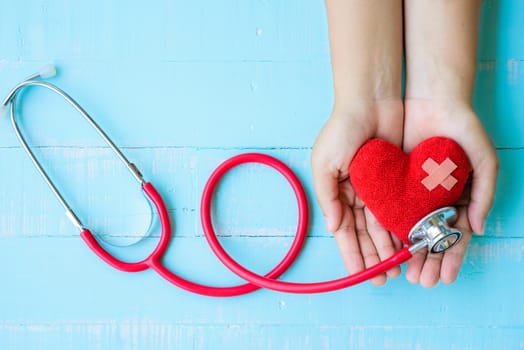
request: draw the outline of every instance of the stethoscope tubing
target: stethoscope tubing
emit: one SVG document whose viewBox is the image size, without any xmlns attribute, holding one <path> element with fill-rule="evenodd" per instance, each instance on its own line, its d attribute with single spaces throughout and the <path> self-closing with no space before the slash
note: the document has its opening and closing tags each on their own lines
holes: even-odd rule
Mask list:
<svg viewBox="0 0 524 350">
<path fill-rule="evenodd" d="M 306 194 L 300 181 L 290 168 L 282 162 L 268 155 L 257 153 L 245 153 L 230 158 L 219 165 L 211 175 L 204 187 L 201 202 L 201 222 L 205 236 L 212 250 L 219 260 L 234 273 L 248 282 L 244 284 L 224 287 L 212 286 L 196 283 L 183 278 L 171 271 L 164 265 L 163 260 L 171 239 L 171 225 L 167 209 L 161 196 L 151 183 L 144 181 L 141 174 L 133 163 L 129 162 L 119 149 L 81 106 L 65 92 L 50 83 L 34 80 L 26 80 L 15 87 L 3 102 L 5 108 L 11 100 L 11 117 L 17 136 L 39 171 L 53 191 L 71 220 L 81 231 L 80 236 L 91 250 L 102 260 L 116 269 L 127 272 L 137 272 L 152 269 L 169 282 L 187 291 L 207 296 L 220 297 L 230 297 L 249 293 L 261 288 L 290 293 L 319 293 L 337 290 L 368 280 L 408 260 L 412 255 L 410 248 L 403 248 L 389 258 L 365 270 L 349 276 L 329 281 L 313 283 L 304 283 L 286 282 L 277 280 L 291 265 L 297 257 L 305 241 L 308 228 L 308 206 Z M 29 147 L 18 127 L 15 114 L 15 99 L 18 91 L 29 86 L 38 86 L 46 88 L 61 96 L 70 104 L 89 122 L 116 153 L 140 184 L 147 198 L 153 203 L 161 224 L 161 232 L 159 242 L 149 256 L 138 262 L 125 262 L 113 256 L 100 244 L 90 230 L 83 226 L 36 158 Z M 288 181 L 296 197 L 298 208 L 298 222 L 295 236 L 288 251 L 280 262 L 269 272 L 263 276 L 246 269 L 233 259 L 223 248 L 218 239 L 212 223 L 211 206 L 215 189 L 223 176 L 234 167 L 247 163 L 258 163 L 274 168 Z"/>
</svg>

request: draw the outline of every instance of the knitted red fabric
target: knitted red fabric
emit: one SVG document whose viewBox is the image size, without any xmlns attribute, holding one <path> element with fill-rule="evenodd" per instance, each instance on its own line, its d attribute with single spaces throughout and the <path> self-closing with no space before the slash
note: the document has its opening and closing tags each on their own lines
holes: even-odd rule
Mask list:
<svg viewBox="0 0 524 350">
<path fill-rule="evenodd" d="M 409 244 L 408 235 L 413 226 L 421 219 L 432 211 L 447 206 L 453 205 L 461 195 L 469 174 L 469 164 L 467 156 L 460 146 L 453 140 L 442 137 L 433 137 L 422 142 L 408 155 L 395 145 L 380 139 L 372 139 L 362 146 L 354 157 L 349 169 L 351 182 L 356 193 L 383 226 L 394 234 L 405 243 Z M 432 163 L 435 168 L 445 162 L 449 164 L 450 159 L 457 167 L 449 174 L 431 174 L 427 166 L 422 167 L 425 162 Z M 430 176 L 436 180 L 436 187 L 429 189 L 422 181 Z M 443 179 L 446 175 L 453 186 L 448 190 Z"/>
</svg>

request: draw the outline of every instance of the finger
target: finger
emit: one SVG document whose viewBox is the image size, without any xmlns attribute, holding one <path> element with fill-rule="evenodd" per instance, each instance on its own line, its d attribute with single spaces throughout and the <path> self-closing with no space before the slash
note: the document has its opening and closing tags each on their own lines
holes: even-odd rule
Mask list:
<svg viewBox="0 0 524 350">
<path fill-rule="evenodd" d="M 348 178 L 346 180 L 339 182 L 339 198 L 342 204 L 342 205 L 346 205 L 352 208 L 362 208 L 362 206 L 359 207 L 356 200 L 356 195 L 354 190 Z"/>
<path fill-rule="evenodd" d="M 422 270 L 420 276 L 420 284 L 427 288 L 431 288 L 437 285 L 440 278 L 441 267 L 443 256 L 443 254 L 428 253 L 424 262 Z"/>
<path fill-rule="evenodd" d="M 397 250 L 393 241 L 391 234 L 378 222 L 374 216 L 366 207 L 364 211 L 366 217 L 367 229 L 377 251 L 379 257 L 381 261 L 385 260 L 394 254 Z M 401 272 L 400 265 L 392 268 L 386 272 L 387 277 L 394 278 L 399 276 Z"/>
<path fill-rule="evenodd" d="M 420 284 L 420 278 L 421 274 L 426 258 L 427 252 L 425 249 L 420 251 L 416 252 L 410 260 L 408 260 L 407 265 L 406 274 L 406 278 L 410 283 L 415 284 Z"/>
<path fill-rule="evenodd" d="M 434 287 L 438 282 L 439 278 L 442 279 L 443 283 L 452 283 L 456 278 L 463 260 L 470 237 L 470 231 L 467 216 L 464 208 L 459 208 L 459 219 L 455 226 L 459 228 L 463 233 L 463 239 L 454 247 L 442 254 L 428 254 L 421 273 L 420 282 L 424 287 Z"/>
<path fill-rule="evenodd" d="M 380 259 L 374 244 L 368 232 L 366 225 L 366 219 L 365 214 L 363 209 L 354 209 L 356 231 L 361 253 L 364 259 L 364 263 L 366 268 L 368 268 L 379 263 Z M 380 286 L 386 284 L 387 279 L 386 273 L 381 273 L 370 280 L 376 286 Z"/>
<path fill-rule="evenodd" d="M 356 236 L 354 214 L 348 206 L 344 207 L 344 211 L 341 225 L 333 234 L 340 252 L 343 262 L 349 274 L 352 274 L 361 271 L 365 267 L 357 237 Z"/>
<path fill-rule="evenodd" d="M 498 170 L 498 158 L 492 147 L 490 152 L 479 152 L 475 149 L 475 154 L 481 157 L 479 160 L 472 158 L 473 176 L 470 204 L 468 210 L 469 221 L 474 232 L 479 234 L 483 234 L 485 226 L 485 221 L 493 202 L 495 191 L 496 181 Z"/>
<path fill-rule="evenodd" d="M 394 246 L 396 252 L 404 247 L 404 243 L 397 237 L 393 234 L 391 236 Z"/>
<path fill-rule="evenodd" d="M 466 208 L 464 207 L 458 209 L 458 220 L 454 226 L 462 232 L 462 238 L 456 245 L 445 252 L 443 257 L 440 275 L 441 281 L 445 284 L 453 283 L 457 277 L 465 255 L 469 243 L 471 238 L 471 230 L 467 216 Z"/>
<path fill-rule="evenodd" d="M 408 260 L 408 266 L 406 274 L 407 279 L 412 283 L 419 283 L 427 288 L 434 287 L 438 282 L 439 278 L 443 283 L 448 284 L 454 282 L 457 277 L 467 249 L 471 236 L 471 232 L 465 207 L 458 207 L 458 219 L 454 226 L 460 230 L 463 234 L 461 241 L 455 246 L 446 251 L 444 254 L 427 254 L 425 251 L 421 253 L 417 252 L 412 259 Z"/>
<path fill-rule="evenodd" d="M 341 226 L 342 216 L 342 204 L 339 197 L 338 174 L 334 174 L 327 171 L 327 167 L 316 165 L 313 160 L 313 171 L 314 187 L 317 200 L 325 218 L 326 224 L 326 229 L 330 232 L 335 232 Z"/>
</svg>

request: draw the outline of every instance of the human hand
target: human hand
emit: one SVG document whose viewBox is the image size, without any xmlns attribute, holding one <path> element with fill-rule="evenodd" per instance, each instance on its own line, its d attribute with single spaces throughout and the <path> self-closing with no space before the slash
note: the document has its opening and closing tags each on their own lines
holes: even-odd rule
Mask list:
<svg viewBox="0 0 524 350">
<path fill-rule="evenodd" d="M 369 139 L 379 137 L 398 145 L 402 143 L 403 121 L 403 105 L 401 99 L 358 103 L 341 111 L 336 109 L 321 131 L 314 145 L 312 155 L 312 164 L 315 192 L 326 221 L 327 230 L 333 233 L 346 268 L 350 274 L 360 271 L 379 262 L 392 255 L 401 247 L 402 243 L 379 224 L 354 191 L 349 178 L 349 166 L 356 152 Z M 397 277 L 400 273 L 400 267 L 396 267 L 383 274 L 379 275 L 371 280 L 374 285 L 382 285 L 387 281 L 387 277 Z"/>
<path fill-rule="evenodd" d="M 462 199 L 457 203 L 458 219 L 454 226 L 458 228 L 463 234 L 461 241 L 442 254 L 429 254 L 424 251 L 418 252 L 408 261 L 406 276 L 411 283 L 419 283 L 426 287 L 434 287 L 440 279 L 445 284 L 453 283 L 457 276 L 473 231 L 479 234 L 484 232 L 486 218 L 493 201 L 498 165 L 498 159 L 494 148 L 479 119 L 473 110 L 470 103 L 447 99 L 437 99 L 433 100 L 412 98 L 405 100 L 404 141 L 403 145 L 406 152 L 410 151 L 420 142 L 433 136 L 446 136 L 459 143 L 468 156 L 472 170 L 471 194 L 466 192 Z"/>
<path fill-rule="evenodd" d="M 402 94 L 402 0 L 362 0 L 354 1 L 326 0 L 326 10 L 329 27 L 330 48 L 334 90 L 334 104 L 333 113 L 320 132 L 313 148 L 312 159 L 312 169 L 317 200 L 324 214 L 328 230 L 334 234 L 347 270 L 352 274 L 374 264 L 393 253 L 398 242 L 378 223 L 355 194 L 349 180 L 349 166 L 357 150 L 369 139 L 379 137 L 400 145 L 402 138 L 403 113 Z M 371 281 L 377 285 L 385 284 L 387 277 L 397 277 L 401 269 L 397 267 L 385 274 L 378 276 Z"/>
</svg>

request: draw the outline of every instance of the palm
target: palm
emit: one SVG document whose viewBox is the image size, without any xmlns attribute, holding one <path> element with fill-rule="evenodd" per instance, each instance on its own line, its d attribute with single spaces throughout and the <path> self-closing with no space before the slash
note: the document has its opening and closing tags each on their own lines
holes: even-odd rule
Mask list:
<svg viewBox="0 0 524 350">
<path fill-rule="evenodd" d="M 369 139 L 379 137 L 400 145 L 402 134 L 403 113 L 401 101 L 386 101 L 388 102 L 373 103 L 344 114 L 334 114 L 323 128 L 314 146 L 312 158 L 313 172 L 317 197 L 326 217 L 328 229 L 333 232 L 346 267 L 349 273 L 353 273 L 375 264 L 394 253 L 395 248 L 400 243 L 394 238 L 378 223 L 356 195 L 350 183 L 348 173 L 349 165 L 357 150 Z M 371 280 L 374 284 L 379 285 L 386 283 L 386 273 Z M 400 272 L 400 268 L 396 268 L 388 272 L 387 276 L 396 277 Z"/>
<path fill-rule="evenodd" d="M 486 196 L 478 193 L 487 193 L 491 191 L 482 191 L 483 187 L 493 186 L 494 179 L 484 177 L 492 170 L 483 171 L 484 164 L 496 163 L 496 156 L 493 148 L 478 118 L 469 106 L 436 101 L 411 99 L 405 101 L 404 150 L 409 151 L 423 140 L 433 136 L 444 136 L 454 139 L 463 147 L 470 160 L 473 171 L 473 191 L 470 196 L 469 189 L 456 205 L 458 212 L 458 218 L 455 226 L 462 231 L 463 235 L 461 242 L 443 254 L 428 254 L 424 252 L 419 252 L 408 262 L 407 279 L 414 283 L 420 283 L 428 288 L 437 284 L 440 278 L 445 284 L 453 282 L 457 276 L 471 236 L 473 225 L 478 232 L 482 230 L 483 224 L 478 218 L 483 216 L 487 201 L 490 206 L 491 198 L 483 198 Z"/>
</svg>

